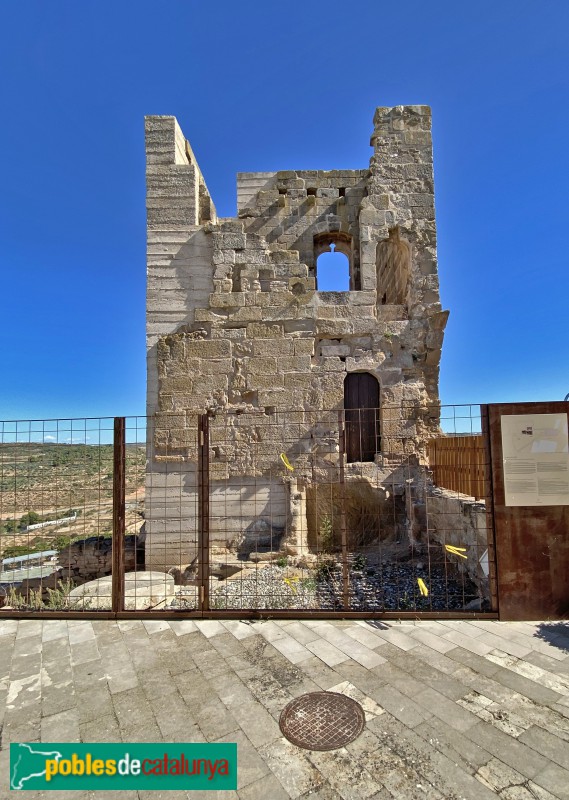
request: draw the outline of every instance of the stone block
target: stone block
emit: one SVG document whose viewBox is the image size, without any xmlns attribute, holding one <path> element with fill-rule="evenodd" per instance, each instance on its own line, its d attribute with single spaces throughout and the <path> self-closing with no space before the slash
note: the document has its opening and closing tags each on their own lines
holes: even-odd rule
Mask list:
<svg viewBox="0 0 569 800">
<path fill-rule="evenodd" d="M 421 147 L 431 146 L 431 135 L 428 131 L 414 130 L 407 130 L 404 134 L 404 140 L 405 144 Z"/>
<path fill-rule="evenodd" d="M 331 410 L 343 408 L 344 395 L 343 384 L 337 388 L 327 391 L 321 392 L 321 408 L 324 410 Z"/>
<path fill-rule="evenodd" d="M 254 356 L 270 356 L 277 357 L 296 354 L 296 351 L 292 348 L 297 344 L 291 339 L 282 338 L 277 340 L 265 339 L 258 339 L 253 342 L 253 352 Z"/>
<path fill-rule="evenodd" d="M 257 306 L 243 306 L 230 311 L 228 317 L 228 323 L 232 324 L 239 323 L 255 322 L 263 319 L 263 309 Z"/>
<path fill-rule="evenodd" d="M 295 297 L 302 293 L 313 292 L 316 288 L 316 283 L 315 278 L 304 277 L 304 278 L 294 277 L 289 279 L 288 283 L 288 287 Z"/>
<path fill-rule="evenodd" d="M 185 426 L 186 420 L 185 414 L 161 412 L 157 412 L 154 417 L 154 426 L 156 430 L 162 429 L 166 429 L 170 430 L 178 428 L 182 428 Z"/>
<path fill-rule="evenodd" d="M 161 399 L 162 399 L 164 407 L 169 407 L 174 412 L 184 412 L 188 409 L 192 409 L 195 405 L 197 396 L 189 391 L 187 392 L 182 392 L 176 393 L 170 396 L 166 396 L 162 395 Z"/>
<path fill-rule="evenodd" d="M 185 429 L 179 428 L 181 429 L 169 429 L 169 438 L 166 446 L 172 449 L 193 447 L 197 445 L 197 434 L 196 430 L 187 428 Z M 190 405 L 193 410 L 199 400 L 199 397 L 194 397 Z"/>
<path fill-rule="evenodd" d="M 354 333 L 354 322 L 347 320 L 318 320 L 316 324 L 316 332 L 320 335 L 337 337 L 346 336 Z"/>
<path fill-rule="evenodd" d="M 327 374 L 330 372 L 346 372 L 346 363 L 339 358 L 333 357 L 320 357 L 313 360 L 312 372 Z"/>
<path fill-rule="evenodd" d="M 349 305 L 355 306 L 368 305 L 375 305 L 377 298 L 376 293 L 371 291 L 355 291 L 349 293 L 348 297 L 348 301 Z"/>
<path fill-rule="evenodd" d="M 292 340 L 293 344 L 293 349 L 294 355 L 308 355 L 312 356 L 314 353 L 314 338 L 302 338 Z"/>
<path fill-rule="evenodd" d="M 434 206 L 430 206 L 422 207 L 415 207 L 411 208 L 413 220 L 416 222 L 421 222 L 425 221 L 430 222 L 434 222 Z"/>
<path fill-rule="evenodd" d="M 407 195 L 407 201 L 409 207 L 429 207 L 429 208 L 434 206 L 434 199 L 433 194 L 424 192 L 426 193 L 412 193 Z"/>
<path fill-rule="evenodd" d="M 270 389 L 282 387 L 284 386 L 283 376 L 279 374 L 248 374 L 246 377 L 246 381 L 247 389 L 251 391 L 261 389 Z"/>
<path fill-rule="evenodd" d="M 245 235 L 238 233 L 223 233 L 215 235 L 216 243 L 219 248 L 244 249 L 246 245 L 246 240 Z"/>
<path fill-rule="evenodd" d="M 312 387 L 313 379 L 310 374 L 288 373 L 284 375 L 284 385 L 286 389 L 309 389 Z"/>
<path fill-rule="evenodd" d="M 370 310 L 368 318 L 362 319 L 354 319 L 351 325 L 351 333 L 357 336 L 360 336 L 366 334 L 370 334 L 374 332 L 376 328 L 376 319 Z"/>
<path fill-rule="evenodd" d="M 268 325 L 260 323 L 252 323 L 247 326 L 247 337 L 254 339 L 269 339 L 281 337 L 283 336 L 283 329 L 281 325 Z"/>
<path fill-rule="evenodd" d="M 279 322 L 283 323 L 286 321 L 297 319 L 299 315 L 299 310 L 297 306 L 292 305 L 285 300 L 281 302 L 274 298 L 274 294 L 271 292 L 271 305 L 264 308 L 262 314 L 264 321 L 268 323 L 275 322 Z"/>
<path fill-rule="evenodd" d="M 232 358 L 225 358 L 223 359 L 205 359 L 200 362 L 200 366 L 198 374 L 203 375 L 214 375 L 221 374 L 228 375 L 232 370 Z M 199 384 L 200 377 L 196 381 Z"/>
<path fill-rule="evenodd" d="M 432 349 L 439 349 L 442 347 L 444 335 L 443 331 L 439 330 L 435 330 L 428 333 L 425 341 L 427 348 Z"/>
<path fill-rule="evenodd" d="M 225 339 L 238 340 L 242 340 L 246 338 L 246 327 L 230 327 L 232 328 L 227 327 L 223 330 L 217 330 L 213 329 L 211 333 L 212 339 L 220 338 Z"/>
<path fill-rule="evenodd" d="M 218 249 L 214 249 L 212 255 L 212 264 L 217 266 L 218 265 L 231 265 L 235 264 L 235 251 L 231 250 Z"/>
<path fill-rule="evenodd" d="M 278 359 L 278 368 L 279 372 L 306 372 L 310 370 L 311 364 L 311 356 L 286 356 Z"/>
<path fill-rule="evenodd" d="M 231 355 L 231 345 L 230 341 L 219 340 L 187 340 L 185 344 L 186 355 L 205 359 L 226 357 Z"/>
<path fill-rule="evenodd" d="M 277 359 L 273 357 L 254 357 L 249 359 L 245 367 L 246 370 L 252 375 L 274 375 L 277 371 Z M 279 361 L 279 372 L 284 371 Z"/>
<path fill-rule="evenodd" d="M 350 355 L 351 351 L 351 346 L 343 344 L 341 345 L 329 345 L 322 343 L 320 347 L 320 351 L 323 356 L 332 357 L 344 357 Z"/>
<path fill-rule="evenodd" d="M 203 322 L 221 325 L 227 320 L 227 314 L 226 310 L 219 310 L 216 312 L 200 308 L 195 309 L 195 316 L 194 318 L 196 322 Z"/>
<path fill-rule="evenodd" d="M 188 374 L 187 376 L 165 377 L 160 380 L 160 389 L 162 397 L 166 397 L 169 393 L 188 392 L 192 391 L 193 384 L 190 376 Z"/>
<path fill-rule="evenodd" d="M 270 256 L 268 253 L 261 250 L 255 250 L 248 249 L 242 254 L 246 261 L 247 265 L 256 265 L 257 267 L 266 265 L 270 264 Z"/>
<path fill-rule="evenodd" d="M 259 390 L 258 397 L 259 405 L 265 407 L 273 407 L 277 410 L 287 411 L 291 406 L 291 400 L 290 393 L 284 389 L 272 389 L 268 390 Z"/>
<path fill-rule="evenodd" d="M 258 306 L 262 308 L 266 307 L 270 305 L 270 296 L 268 292 L 262 291 L 249 291 L 245 293 L 246 305 L 249 306 Z"/>
<path fill-rule="evenodd" d="M 210 307 L 215 308 L 231 308 L 245 306 L 245 295 L 241 292 L 231 292 L 227 293 L 218 293 L 209 295 L 209 299 Z"/>
<path fill-rule="evenodd" d="M 199 385 L 199 389 L 202 395 L 207 397 L 215 392 L 222 390 L 227 390 L 228 386 L 228 376 L 223 374 L 217 375 L 204 375 L 200 377 Z"/>
</svg>

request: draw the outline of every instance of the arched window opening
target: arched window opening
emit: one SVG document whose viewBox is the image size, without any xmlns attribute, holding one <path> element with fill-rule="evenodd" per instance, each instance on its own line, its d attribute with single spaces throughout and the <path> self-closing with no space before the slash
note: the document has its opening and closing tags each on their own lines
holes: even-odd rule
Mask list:
<svg viewBox="0 0 569 800">
<path fill-rule="evenodd" d="M 349 234 L 340 231 L 321 234 L 314 237 L 314 255 L 316 270 L 316 286 L 319 291 L 334 291 L 343 292 L 359 289 L 359 270 L 356 269 L 352 238 Z"/>
<path fill-rule="evenodd" d="M 346 435 L 346 458 L 348 463 L 359 462 L 374 462 L 376 453 L 381 451 L 380 424 L 380 399 L 379 384 L 376 378 L 368 373 L 349 373 L 346 377 L 344 384 L 344 400 Z"/>
<path fill-rule="evenodd" d="M 330 252 L 324 252 L 318 257 L 316 266 L 317 282 L 318 290 L 323 291 L 328 291 L 345 292 L 350 290 L 350 267 L 349 260 L 346 255 L 340 252 L 335 249 L 335 244 L 330 244 Z"/>
</svg>

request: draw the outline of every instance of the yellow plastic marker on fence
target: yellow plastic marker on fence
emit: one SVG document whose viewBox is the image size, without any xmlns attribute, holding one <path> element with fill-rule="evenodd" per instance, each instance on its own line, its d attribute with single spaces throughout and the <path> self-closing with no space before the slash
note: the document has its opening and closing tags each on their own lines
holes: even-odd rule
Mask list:
<svg viewBox="0 0 569 800">
<path fill-rule="evenodd" d="M 428 589 L 426 585 L 422 579 L 418 577 L 417 581 L 420 591 L 423 596 L 428 596 Z"/>
<path fill-rule="evenodd" d="M 462 558 L 467 559 L 467 556 L 462 553 L 466 552 L 466 547 L 460 547 L 449 545 L 445 545 L 445 549 L 449 552 Z"/>
<path fill-rule="evenodd" d="M 288 470 L 293 471 L 294 469 L 291 465 L 287 457 L 284 453 L 280 453 L 280 457 L 284 465 Z"/>
<path fill-rule="evenodd" d="M 293 595 L 297 593 L 297 588 L 295 584 L 297 583 L 299 579 L 298 576 L 293 576 L 291 577 L 286 577 L 284 578 L 284 582 L 289 586 L 292 591 Z"/>
</svg>

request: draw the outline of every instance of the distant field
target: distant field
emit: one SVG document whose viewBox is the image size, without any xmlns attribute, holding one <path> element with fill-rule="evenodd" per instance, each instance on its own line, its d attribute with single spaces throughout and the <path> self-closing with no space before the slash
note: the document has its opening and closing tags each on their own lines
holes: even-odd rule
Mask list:
<svg viewBox="0 0 569 800">
<path fill-rule="evenodd" d="M 16 443 L 12 444 L 0 444 L 0 558 L 45 549 L 58 549 L 70 539 L 94 535 L 110 535 L 112 528 L 113 445 Z M 129 533 L 137 531 L 142 523 L 144 508 L 145 448 L 142 444 L 126 445 L 127 528 Z M 73 522 L 45 527 L 30 531 L 23 530 L 27 524 L 57 519 L 77 511 L 77 519 Z"/>
</svg>

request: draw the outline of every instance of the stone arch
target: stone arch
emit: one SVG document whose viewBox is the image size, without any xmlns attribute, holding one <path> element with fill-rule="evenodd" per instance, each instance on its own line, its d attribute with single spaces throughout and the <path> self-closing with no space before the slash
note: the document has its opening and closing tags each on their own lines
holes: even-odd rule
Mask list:
<svg viewBox="0 0 569 800">
<path fill-rule="evenodd" d="M 356 257 L 352 234 L 341 230 L 334 231 L 326 230 L 326 231 L 315 234 L 313 239 L 314 247 L 314 253 L 315 275 L 318 288 L 318 277 L 316 265 L 319 256 L 324 253 L 333 251 L 341 253 L 347 257 L 349 266 L 349 290 L 360 290 L 359 260 Z"/>
</svg>

